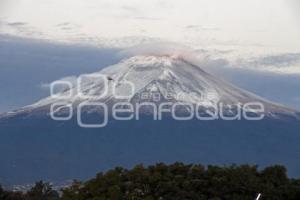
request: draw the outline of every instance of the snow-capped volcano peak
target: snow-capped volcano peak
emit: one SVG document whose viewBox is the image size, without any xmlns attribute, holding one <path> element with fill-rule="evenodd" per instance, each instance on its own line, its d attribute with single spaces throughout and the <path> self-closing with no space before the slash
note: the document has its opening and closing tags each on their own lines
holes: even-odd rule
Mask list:
<svg viewBox="0 0 300 200">
<path fill-rule="evenodd" d="M 106 68 L 96 73 L 81 75 L 73 86 L 73 87 L 58 94 L 58 99 L 64 99 L 64 96 L 71 96 L 65 100 L 76 104 L 84 100 L 106 102 L 115 101 L 119 99 L 130 101 L 160 101 L 163 99 L 173 101 L 180 101 L 192 103 L 216 103 L 222 99 L 227 101 L 236 102 L 243 99 L 249 99 L 249 95 L 241 93 L 232 88 L 227 88 L 229 86 L 205 72 L 199 67 L 188 62 L 178 56 L 136 56 L 126 59 L 115 65 Z M 42 100 L 33 106 L 52 103 L 57 100 L 54 98 L 50 97 Z M 115 96 L 122 96 L 125 98 L 118 98 Z M 155 100 L 151 97 L 156 95 Z"/>
<path fill-rule="evenodd" d="M 220 102 L 231 105 L 244 104 L 250 102 L 259 102 L 264 104 L 266 113 L 281 113 L 290 114 L 296 112 L 294 111 L 272 103 L 251 93 L 247 92 L 213 76 L 203 70 L 198 66 L 176 55 L 167 55 L 163 56 L 136 56 L 126 59 L 115 65 L 109 66 L 98 72 L 88 74 L 84 74 L 78 77 L 77 80 L 71 83 L 59 81 L 53 83 L 53 88 L 60 84 L 67 86 L 64 90 L 47 98 L 41 100 L 34 104 L 23 108 L 16 112 L 29 112 L 33 110 L 49 110 L 49 107 L 55 103 L 64 102 L 68 103 L 75 107 L 83 102 L 100 102 L 105 103 L 110 106 L 117 102 L 129 102 L 133 103 L 142 102 L 150 102 L 158 104 L 162 102 L 181 102 L 193 104 L 200 104 L 204 106 L 214 105 Z"/>
</svg>

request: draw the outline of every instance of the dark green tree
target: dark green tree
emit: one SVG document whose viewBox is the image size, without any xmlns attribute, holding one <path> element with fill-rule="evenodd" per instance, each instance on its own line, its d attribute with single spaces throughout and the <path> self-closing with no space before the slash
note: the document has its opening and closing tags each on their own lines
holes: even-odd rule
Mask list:
<svg viewBox="0 0 300 200">
<path fill-rule="evenodd" d="M 35 186 L 29 191 L 27 192 L 26 197 L 29 200 L 55 200 L 59 199 L 59 195 L 57 191 L 53 190 L 51 185 L 49 183 L 45 183 L 42 181 L 38 181 L 40 182 L 36 182 Z"/>
</svg>

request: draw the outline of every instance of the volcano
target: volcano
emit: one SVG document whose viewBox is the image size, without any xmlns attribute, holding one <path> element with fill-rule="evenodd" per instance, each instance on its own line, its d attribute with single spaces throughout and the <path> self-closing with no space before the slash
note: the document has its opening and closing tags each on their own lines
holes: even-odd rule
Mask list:
<svg viewBox="0 0 300 200">
<path fill-rule="evenodd" d="M 198 66 L 182 58 L 175 56 L 135 56 L 95 73 L 82 75 L 72 82 L 60 81 L 54 82 L 52 89 L 52 95 L 28 106 L 0 115 L 0 175 L 1 181 L 9 185 L 29 183 L 39 180 L 60 181 L 71 179 L 85 179 L 93 176 L 96 172 L 119 166 L 129 167 L 139 163 L 150 164 L 158 162 L 164 162 L 168 163 L 178 161 L 189 163 L 218 164 L 246 163 L 262 166 L 273 164 L 287 165 L 291 176 L 300 177 L 300 131 L 300 116 L 298 111 L 276 104 L 249 92 L 241 89 L 206 72 Z M 160 114 L 159 109 L 164 104 L 164 117 L 159 118 Z M 58 85 L 65 86 L 60 91 L 53 93 Z M 105 126 L 99 126 L 99 120 L 106 121 Z M 248 118 L 242 117 L 240 113 L 247 114 Z M 120 117 L 116 118 L 116 108 Z"/>
</svg>

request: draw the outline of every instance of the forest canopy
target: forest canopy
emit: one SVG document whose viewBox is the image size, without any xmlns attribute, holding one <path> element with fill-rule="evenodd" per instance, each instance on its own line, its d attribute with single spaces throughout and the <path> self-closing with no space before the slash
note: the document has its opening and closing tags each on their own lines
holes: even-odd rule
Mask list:
<svg viewBox="0 0 300 200">
<path fill-rule="evenodd" d="M 146 167 L 142 165 L 138 165 L 129 170 L 121 167 L 117 167 L 104 173 L 98 173 L 95 178 L 83 182 L 75 181 L 69 186 L 61 189 L 61 191 L 55 191 L 50 184 L 40 181 L 30 190 L 24 193 L 18 192 L 6 191 L 0 188 L 0 199 L 3 200 L 230 200 L 255 200 L 259 193 L 261 195 L 260 200 L 300 200 L 300 179 L 289 179 L 285 167 L 277 165 L 272 166 L 259 170 L 257 166 L 243 165 L 219 166 L 195 164 L 190 164 L 176 163 L 168 165 L 161 163 L 155 165 Z"/>
</svg>

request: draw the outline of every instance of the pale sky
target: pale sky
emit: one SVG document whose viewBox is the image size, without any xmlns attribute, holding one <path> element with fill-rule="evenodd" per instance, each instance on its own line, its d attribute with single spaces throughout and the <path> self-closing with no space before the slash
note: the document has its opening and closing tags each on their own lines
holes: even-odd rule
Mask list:
<svg viewBox="0 0 300 200">
<path fill-rule="evenodd" d="M 135 43 L 144 37 L 181 43 L 198 48 L 214 47 L 223 48 L 230 46 L 246 46 L 253 51 L 257 48 L 272 52 L 300 52 L 300 17 L 297 13 L 300 9 L 300 5 L 297 0 L 184 0 L 87 0 L 1 0 L 0 9 L 1 32 L 25 37 L 44 38 L 60 41 L 67 41 L 86 42 L 111 45 L 122 45 L 122 38 L 130 44 L 130 37 Z M 139 40 L 133 39 L 138 36 Z"/>
</svg>

